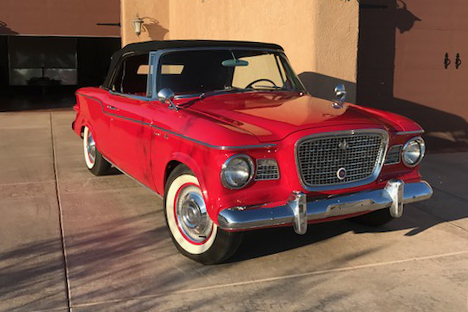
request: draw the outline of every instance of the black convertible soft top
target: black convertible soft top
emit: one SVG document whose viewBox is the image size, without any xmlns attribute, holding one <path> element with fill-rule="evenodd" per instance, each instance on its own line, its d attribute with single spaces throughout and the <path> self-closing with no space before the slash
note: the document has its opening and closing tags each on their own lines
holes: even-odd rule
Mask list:
<svg viewBox="0 0 468 312">
<path fill-rule="evenodd" d="M 108 74 L 103 86 L 109 87 L 111 77 L 119 63 L 119 61 L 123 55 L 133 52 L 137 53 L 140 52 L 149 52 L 164 49 L 192 48 L 215 47 L 230 47 L 253 48 L 283 50 L 283 48 L 276 44 L 255 42 L 243 41 L 231 41 L 209 40 L 167 40 L 163 41 L 151 41 L 128 44 L 123 48 L 115 53 L 112 58 Z"/>
</svg>

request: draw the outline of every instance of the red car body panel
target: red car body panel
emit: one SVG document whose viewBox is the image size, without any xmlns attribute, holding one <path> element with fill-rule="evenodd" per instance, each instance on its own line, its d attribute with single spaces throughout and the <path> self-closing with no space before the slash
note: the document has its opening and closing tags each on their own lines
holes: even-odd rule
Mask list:
<svg viewBox="0 0 468 312">
<path fill-rule="evenodd" d="M 243 130 L 256 136 L 260 142 L 272 142 L 282 140 L 289 135 L 300 130 L 322 128 L 321 132 L 327 132 L 326 128 L 334 126 L 346 125 L 359 127 L 378 126 L 382 125 L 388 130 L 402 131 L 407 128 L 415 130 L 420 128 L 408 119 L 392 114 L 363 109 L 355 105 L 347 104 L 342 108 L 335 108 L 329 101 L 308 96 L 299 96 L 294 92 L 288 93 L 247 93 L 235 95 L 227 95 L 207 98 L 190 106 L 189 111 L 197 111 L 229 126 Z"/>
<path fill-rule="evenodd" d="M 267 207 L 284 204 L 293 190 L 305 192 L 308 197 L 320 197 L 335 194 L 350 193 L 384 187 L 389 179 L 398 178 L 406 182 L 414 182 L 422 180 L 417 167 L 409 168 L 401 163 L 383 167 L 376 181 L 362 186 L 331 191 L 310 192 L 301 185 L 295 161 L 294 146 L 300 138 L 319 133 L 361 129 L 384 129 L 390 134 L 389 146 L 404 144 L 422 130 L 420 126 L 406 118 L 395 114 L 345 103 L 343 108 L 334 108 L 331 102 L 297 92 L 282 92 L 260 91 L 212 96 L 202 100 L 178 99 L 174 101 L 180 108 L 174 111 L 158 101 L 150 101 L 122 96 L 100 88 L 84 88 L 77 91 L 76 118 L 73 130 L 80 136 L 84 126 L 88 126 L 93 132 L 97 148 L 105 157 L 119 168 L 160 195 L 164 195 L 166 179 L 172 164 L 179 162 L 189 167 L 198 178 L 210 217 L 216 224 L 218 214 L 223 209 L 242 206 L 261 205 Z M 249 185 L 239 190 L 229 190 L 222 185 L 220 175 L 222 164 L 233 154 L 247 154 L 254 159 L 275 158 L 279 164 L 280 180 L 262 181 L 251 181 Z"/>
</svg>

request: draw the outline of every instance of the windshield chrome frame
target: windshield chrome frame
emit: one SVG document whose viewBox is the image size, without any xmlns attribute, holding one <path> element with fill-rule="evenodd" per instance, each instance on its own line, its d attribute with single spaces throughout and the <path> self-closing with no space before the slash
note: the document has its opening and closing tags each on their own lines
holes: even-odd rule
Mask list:
<svg viewBox="0 0 468 312">
<path fill-rule="evenodd" d="M 286 55 L 283 50 L 279 49 L 251 48 L 242 47 L 236 46 L 222 46 L 218 47 L 203 47 L 185 48 L 163 49 L 151 52 L 150 53 L 150 67 L 153 67 L 153 71 L 149 73 L 148 81 L 152 81 L 152 87 L 148 83 L 148 88 L 147 93 L 152 95 L 151 100 L 158 101 L 157 94 L 158 86 L 157 77 L 159 70 L 159 66 L 161 57 L 167 54 L 175 52 L 190 51 L 197 51 L 220 50 L 244 50 L 261 51 L 273 53 L 279 53 L 283 57 L 290 69 L 297 79 L 299 83 L 302 90 L 293 90 L 299 92 L 308 93 L 301 80 L 295 73 Z M 175 98 L 182 98 L 195 97 L 199 95 L 199 93 L 193 94 L 176 96 Z M 149 90 L 150 86 L 152 90 Z M 278 91 L 283 91 L 281 90 L 275 90 Z"/>
</svg>

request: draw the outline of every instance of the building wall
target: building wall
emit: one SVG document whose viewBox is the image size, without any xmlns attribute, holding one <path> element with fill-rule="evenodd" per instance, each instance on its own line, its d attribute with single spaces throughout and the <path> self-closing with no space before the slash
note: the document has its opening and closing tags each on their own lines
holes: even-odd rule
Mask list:
<svg viewBox="0 0 468 312">
<path fill-rule="evenodd" d="M 0 0 L 0 35 L 26 35 L 71 36 L 110 37 L 120 37 L 120 29 L 118 24 L 120 21 L 120 5 L 119 0 Z M 115 25 L 96 25 L 99 23 L 109 23 Z"/>
<path fill-rule="evenodd" d="M 329 98 L 333 97 L 333 90 L 337 83 L 344 82 L 349 94 L 348 100 L 354 103 L 356 95 L 356 81 L 359 5 L 357 1 L 341 0 L 297 0 L 291 1 L 275 0 L 131 0 L 122 0 L 122 44 L 138 41 L 170 39 L 214 39 L 259 41 L 276 43 L 283 46 L 295 70 L 311 93 L 318 97 Z M 138 13 L 145 21 L 146 29 L 138 38 L 134 33 L 131 21 Z"/>
<path fill-rule="evenodd" d="M 122 45 L 124 46 L 129 43 L 141 41 L 169 39 L 169 0 L 121 0 L 122 39 Z M 135 35 L 132 21 L 137 17 L 142 18 L 144 22 L 140 36 Z"/>
</svg>

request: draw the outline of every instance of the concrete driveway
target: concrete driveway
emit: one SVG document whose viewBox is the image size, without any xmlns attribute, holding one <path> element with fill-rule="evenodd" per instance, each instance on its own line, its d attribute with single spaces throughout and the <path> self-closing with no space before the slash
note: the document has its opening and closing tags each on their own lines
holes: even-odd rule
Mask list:
<svg viewBox="0 0 468 312">
<path fill-rule="evenodd" d="M 306 236 L 298 236 L 289 228 L 249 232 L 237 255 L 228 263 L 215 266 L 204 266 L 189 260 L 178 253 L 166 231 L 161 200 L 122 174 L 94 177 L 85 168 L 80 140 L 71 130 L 70 125 L 75 113 L 69 110 L 47 112 L 0 113 L 0 311 L 7 311 L 160 311 L 466 311 L 468 290 L 468 153 L 428 155 L 422 169 L 425 178 L 434 186 L 435 194 L 430 201 L 406 206 L 405 216 L 384 227 L 374 229 L 342 221 L 310 226 Z"/>
</svg>

